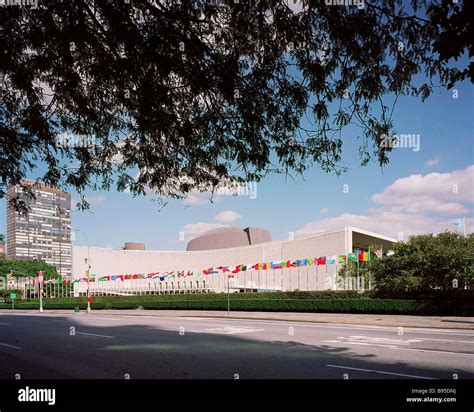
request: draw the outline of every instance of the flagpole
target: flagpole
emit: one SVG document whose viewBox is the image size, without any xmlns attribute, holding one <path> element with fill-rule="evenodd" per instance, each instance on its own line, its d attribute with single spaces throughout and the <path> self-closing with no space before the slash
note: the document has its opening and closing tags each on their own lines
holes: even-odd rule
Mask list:
<svg viewBox="0 0 474 412">
<path fill-rule="evenodd" d="M 357 284 L 356 285 L 356 289 L 359 290 L 360 286 L 359 269 L 359 251 L 357 248 L 357 271 L 356 280 Z"/>
<path fill-rule="evenodd" d="M 308 274 L 309 270 L 309 266 L 306 266 L 306 291 L 309 291 L 309 276 Z"/>
<path fill-rule="evenodd" d="M 299 266 L 297 269 L 298 283 L 297 281 L 298 286 L 298 290 L 300 290 L 300 277 Z"/>
<path fill-rule="evenodd" d="M 230 318 L 230 280 L 228 276 L 228 300 L 227 305 L 228 311 L 228 315 Z"/>
<path fill-rule="evenodd" d="M 328 284 L 328 266 L 326 261 L 326 274 L 325 278 L 326 276 L 325 283 L 326 283 L 325 287 L 327 288 Z"/>
<path fill-rule="evenodd" d="M 346 253 L 346 277 L 345 288 L 347 291 L 347 288 L 349 280 L 349 264 L 348 253 Z"/>
</svg>

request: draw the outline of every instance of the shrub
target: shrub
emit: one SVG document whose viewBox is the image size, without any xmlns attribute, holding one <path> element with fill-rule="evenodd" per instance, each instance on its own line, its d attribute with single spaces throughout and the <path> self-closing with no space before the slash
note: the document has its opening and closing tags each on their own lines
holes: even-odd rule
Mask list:
<svg viewBox="0 0 474 412">
<path fill-rule="evenodd" d="M 389 299 L 373 299 L 366 297 L 362 299 L 345 298 L 341 299 L 263 299 L 259 298 L 253 299 L 231 299 L 231 311 L 270 311 L 336 313 L 359 313 L 421 315 L 474 315 L 474 304 L 472 300 L 458 301 L 427 300 Z M 112 299 L 108 297 L 108 302 L 93 301 L 91 309 L 136 309 L 140 307 L 144 309 L 208 310 L 227 310 L 227 300 L 215 293 L 214 299 L 201 299 L 195 297 L 201 295 L 176 295 L 177 299 L 172 295 L 162 296 L 154 300 L 146 300 L 116 298 Z M 84 310 L 87 305 L 84 299 L 79 303 L 75 301 L 63 302 L 50 301 L 45 303 L 45 309 L 73 309 L 77 306 Z M 19 301 L 17 307 L 19 309 L 38 309 L 38 303 L 29 301 Z M 0 304 L 0 308 L 9 308 L 7 304 Z"/>
</svg>

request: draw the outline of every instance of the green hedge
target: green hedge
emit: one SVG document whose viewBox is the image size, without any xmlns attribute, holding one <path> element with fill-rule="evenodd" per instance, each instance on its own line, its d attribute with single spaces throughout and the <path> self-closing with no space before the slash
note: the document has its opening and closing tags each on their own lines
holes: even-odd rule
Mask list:
<svg viewBox="0 0 474 412">
<path fill-rule="evenodd" d="M 474 304 L 466 305 L 460 305 L 456 302 L 442 301 L 424 301 L 392 299 L 262 299 L 235 299 L 231 297 L 231 311 L 271 311 L 337 313 L 409 314 L 416 315 L 474 315 Z M 148 309 L 205 310 L 227 310 L 227 299 L 217 298 L 217 293 L 213 299 L 194 298 L 202 295 L 172 295 L 162 296 L 158 299 L 153 300 L 122 298 L 116 298 L 113 302 L 109 297 L 106 301 L 102 301 L 98 298 L 93 301 L 91 309 L 136 309 L 140 307 Z M 84 310 L 87 305 L 84 298 L 67 302 L 61 302 L 57 299 L 46 301 L 44 305 L 44 309 L 72 309 L 76 306 Z M 15 308 L 22 309 L 38 309 L 38 302 L 19 301 Z M 6 304 L 0 304 L 0 308 L 11 308 Z"/>
<path fill-rule="evenodd" d="M 0 290 L 0 298 L 6 301 L 7 302 L 11 302 L 10 295 L 10 294 L 15 293 L 17 296 L 17 300 L 20 299 L 23 293 L 23 290 L 9 289 L 3 289 L 5 290 Z"/>
</svg>

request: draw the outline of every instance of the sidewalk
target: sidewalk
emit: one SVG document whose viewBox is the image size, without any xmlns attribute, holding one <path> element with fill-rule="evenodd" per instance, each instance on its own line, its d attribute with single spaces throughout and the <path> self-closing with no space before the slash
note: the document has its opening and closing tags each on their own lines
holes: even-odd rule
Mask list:
<svg viewBox="0 0 474 412">
<path fill-rule="evenodd" d="M 116 315 L 137 316 L 170 317 L 183 317 L 243 319 L 322 323 L 349 324 L 353 324 L 375 326 L 383 326 L 425 328 L 458 329 L 474 330 L 474 317 L 448 317 L 434 316 L 430 317 L 416 316 L 390 315 L 358 314 L 309 313 L 287 312 L 231 312 L 230 318 L 226 311 L 170 310 L 96 310 L 87 316 Z M 63 314 L 81 316 L 86 316 L 85 311 L 76 314 L 71 310 L 45 310 L 44 314 Z M 14 312 L 20 314 L 31 313 L 38 313 L 38 311 L 30 310 L 17 310 Z M 0 310 L 0 314 L 12 314 L 11 310 Z"/>
</svg>

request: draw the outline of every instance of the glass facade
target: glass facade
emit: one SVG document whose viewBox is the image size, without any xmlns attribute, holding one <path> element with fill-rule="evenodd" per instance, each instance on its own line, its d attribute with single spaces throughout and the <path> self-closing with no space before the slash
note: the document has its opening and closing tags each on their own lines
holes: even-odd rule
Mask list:
<svg viewBox="0 0 474 412">
<path fill-rule="evenodd" d="M 7 258 L 16 260 L 29 259 L 40 259 L 56 267 L 59 273 L 64 277 L 71 277 L 71 198 L 70 194 L 59 189 L 30 181 L 25 182 L 31 185 L 36 197 L 35 201 L 28 201 L 29 213 L 25 215 L 20 214 L 9 205 L 7 207 Z M 7 197 L 24 196 L 20 186 L 10 186 L 7 191 Z"/>
</svg>

